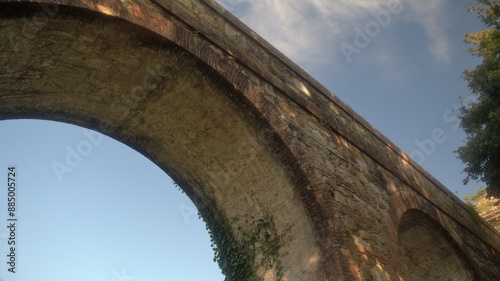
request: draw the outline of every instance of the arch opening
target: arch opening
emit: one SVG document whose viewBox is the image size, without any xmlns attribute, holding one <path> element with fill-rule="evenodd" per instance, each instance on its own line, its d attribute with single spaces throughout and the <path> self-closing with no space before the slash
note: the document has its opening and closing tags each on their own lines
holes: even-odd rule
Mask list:
<svg viewBox="0 0 500 281">
<path fill-rule="evenodd" d="M 196 208 L 189 199 L 174 187 L 170 178 L 150 161 L 128 147 L 94 131 L 63 123 L 34 120 L 0 120 L 0 179 L 4 179 L 7 165 L 15 167 L 17 186 L 14 196 L 16 200 L 15 263 L 11 265 L 15 273 L 6 272 L 6 256 L 2 257 L 1 273 L 12 281 L 38 279 L 59 281 L 68 280 L 124 280 L 128 281 L 164 279 L 173 280 L 225 280 L 219 268 L 213 261 L 213 252 L 205 224 L 198 218 Z M 4 236 L 0 236 L 2 252 L 6 253 L 9 246 L 5 243 Z M 7 194 L 1 191 L 0 198 L 3 203 L 7 201 Z"/>
<path fill-rule="evenodd" d="M 404 280 L 420 281 L 421 280 L 439 280 L 460 281 L 477 280 L 475 273 L 464 254 L 460 249 L 458 245 L 451 237 L 447 231 L 428 215 L 420 210 L 413 209 L 406 212 L 401 219 L 398 231 L 398 248 L 400 263 L 400 273 Z"/>
<path fill-rule="evenodd" d="M 311 265 L 310 258 L 318 256 L 319 251 L 315 243 L 314 234 L 300 196 L 296 191 L 295 174 L 282 161 L 278 153 L 282 148 L 272 132 L 248 102 L 230 84 L 211 68 L 173 43 L 147 30 L 120 19 L 81 9 L 59 6 L 57 15 L 45 19 L 43 27 L 30 34 L 28 44 L 19 43 L 14 51 L 8 36 L 24 27 L 23 17 L 40 9 L 35 4 L 9 4 L 13 9 L 3 9 L 0 13 L 2 28 L 0 35 L 0 68 L 5 75 L 0 86 L 0 119 L 31 118 L 53 120 L 77 125 L 99 131 L 129 146 L 148 158 L 173 178 L 193 201 L 207 223 L 217 244 L 219 265 L 228 280 L 245 280 L 252 276 L 259 276 L 269 281 L 281 276 L 292 280 L 314 274 L 319 262 Z"/>
</svg>

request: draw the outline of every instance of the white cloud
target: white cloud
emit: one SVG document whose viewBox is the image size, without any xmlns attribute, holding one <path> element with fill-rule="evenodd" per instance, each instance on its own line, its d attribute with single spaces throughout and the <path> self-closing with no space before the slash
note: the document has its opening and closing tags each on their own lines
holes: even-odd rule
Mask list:
<svg viewBox="0 0 500 281">
<path fill-rule="evenodd" d="M 427 0 L 421 0 L 417 1 L 409 1 L 411 9 L 414 14 L 414 20 L 423 27 L 429 40 L 429 50 L 437 61 L 437 62 L 446 64 L 450 62 L 450 45 L 446 33 L 447 23 L 445 15 L 445 1 Z"/>
<path fill-rule="evenodd" d="M 383 9 L 387 10 L 389 4 L 402 7 L 402 13 L 408 19 L 422 26 L 428 41 L 428 50 L 437 63 L 448 63 L 450 60 L 448 40 L 445 33 L 446 26 L 443 22 L 445 10 L 444 0 L 323 0 L 219 0 L 220 3 L 238 16 L 248 25 L 291 59 L 303 65 L 316 64 L 333 64 L 345 58 L 339 46 L 341 42 L 348 42 L 352 44 L 355 27 L 363 28 L 374 19 L 371 13 L 377 12 Z M 383 44 L 371 44 L 368 48 L 382 48 L 390 41 Z M 396 24 L 395 15 L 391 15 L 392 19 L 391 24 Z M 406 23 L 401 19 L 401 24 Z"/>
</svg>

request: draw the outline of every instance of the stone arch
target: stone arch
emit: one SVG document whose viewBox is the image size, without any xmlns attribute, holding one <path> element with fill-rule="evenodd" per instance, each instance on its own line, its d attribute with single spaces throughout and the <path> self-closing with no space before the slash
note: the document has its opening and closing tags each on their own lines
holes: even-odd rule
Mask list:
<svg viewBox="0 0 500 281">
<path fill-rule="evenodd" d="M 142 27 L 123 20 L 92 11 L 64 6 L 56 6 L 58 12 L 27 24 L 22 18 L 45 10 L 39 4 L 2 4 L 0 42 L 0 67 L 2 75 L 0 86 L 0 119 L 36 118 L 66 122 L 100 131 L 130 146 L 150 159 L 175 179 L 197 206 L 206 220 L 218 245 L 221 268 L 230 280 L 246 280 L 252 276 L 258 276 L 266 280 L 274 280 L 281 275 L 290 280 L 318 280 L 316 262 L 319 250 L 314 238 L 315 234 L 309 221 L 303 197 L 297 190 L 306 186 L 307 182 L 286 147 L 271 127 L 255 108 L 239 91 L 214 69 L 174 43 Z"/>
<path fill-rule="evenodd" d="M 444 228 L 436 221 L 423 211 L 415 209 L 410 209 L 402 216 L 398 230 L 398 252 L 400 260 L 400 270 L 403 280 L 447 280 L 451 281 L 466 280 L 478 280 L 472 265 L 467 258 L 458 245 Z"/>
</svg>

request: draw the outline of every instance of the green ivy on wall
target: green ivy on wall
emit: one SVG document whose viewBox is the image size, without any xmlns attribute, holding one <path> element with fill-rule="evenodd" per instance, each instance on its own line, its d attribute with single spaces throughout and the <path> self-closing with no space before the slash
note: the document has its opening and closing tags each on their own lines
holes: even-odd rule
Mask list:
<svg viewBox="0 0 500 281">
<path fill-rule="evenodd" d="M 244 280 L 253 281 L 263 280 L 257 274 L 257 268 L 276 269 L 276 280 L 282 280 L 283 276 L 283 272 L 279 252 L 283 243 L 283 237 L 291 228 L 291 226 L 281 233 L 278 232 L 275 222 L 272 217 L 266 212 L 261 218 L 257 219 L 253 217 L 245 218 L 246 230 L 238 227 L 239 241 L 235 239 L 236 236 L 230 224 L 220 210 L 213 205 L 210 212 L 207 207 L 199 213 L 200 217 L 205 220 L 211 239 L 214 252 L 214 261 L 217 261 L 223 273 L 226 277 L 225 281 L 240 281 Z"/>
<path fill-rule="evenodd" d="M 257 274 L 257 269 L 262 267 L 266 269 L 276 269 L 276 280 L 279 281 L 283 279 L 283 270 L 279 253 L 283 243 L 283 238 L 291 229 L 291 225 L 286 228 L 283 232 L 279 233 L 273 218 L 267 211 L 259 215 L 260 219 L 253 216 L 245 217 L 243 223 L 242 218 L 235 218 L 233 223 L 246 224 L 245 230 L 239 226 L 237 230 L 237 236 L 225 215 L 218 207 L 214 200 L 207 202 L 200 203 L 195 201 L 195 205 L 197 205 L 199 210 L 198 215 L 206 223 L 206 227 L 211 239 L 211 246 L 214 252 L 214 262 L 217 262 L 222 272 L 225 276 L 225 281 L 263 281 Z M 173 181 L 173 185 L 183 192 L 183 190 Z M 241 237 L 237 240 L 235 237 Z"/>
</svg>

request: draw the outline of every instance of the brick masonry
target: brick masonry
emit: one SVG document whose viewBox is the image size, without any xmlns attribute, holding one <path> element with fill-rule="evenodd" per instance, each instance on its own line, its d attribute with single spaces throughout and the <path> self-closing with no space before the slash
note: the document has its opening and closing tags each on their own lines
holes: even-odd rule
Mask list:
<svg viewBox="0 0 500 281">
<path fill-rule="evenodd" d="M 1 1 L 0 57 L 2 76 L 0 86 L 0 119 L 21 118 L 39 118 L 63 121 L 99 130 L 127 144 L 147 156 L 176 180 L 201 209 L 215 201 L 230 223 L 237 239 L 240 229 L 249 230 L 248 219 L 271 214 L 279 230 L 292 229 L 286 233 L 280 254 L 285 280 L 460 280 L 500 280 L 500 234 L 476 216 L 454 195 L 348 107 L 301 69 L 211 0 L 148 1 L 88 0 L 53 0 L 38 4 L 14 4 L 21 1 Z M 258 274 L 265 280 L 276 280 L 276 268 L 259 267 Z"/>
</svg>

